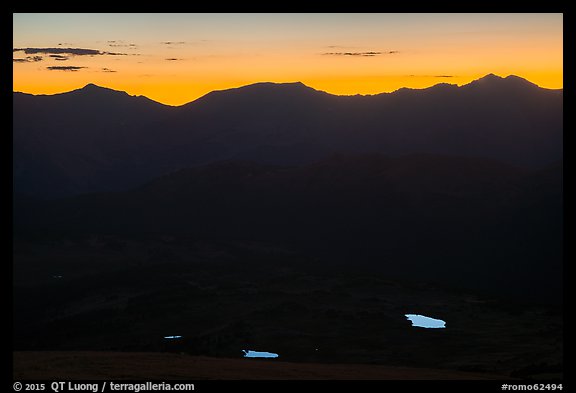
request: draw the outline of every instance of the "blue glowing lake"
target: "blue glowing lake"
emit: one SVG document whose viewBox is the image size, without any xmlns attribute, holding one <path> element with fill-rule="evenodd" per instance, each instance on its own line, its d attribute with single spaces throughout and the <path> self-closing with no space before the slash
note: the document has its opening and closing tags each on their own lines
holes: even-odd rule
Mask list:
<svg viewBox="0 0 576 393">
<path fill-rule="evenodd" d="M 412 322 L 412 327 L 435 328 L 446 328 L 446 322 L 442 320 L 416 314 L 405 314 L 406 318 Z"/>
<path fill-rule="evenodd" d="M 277 358 L 279 355 L 275 353 L 267 352 L 263 352 L 248 350 L 242 350 L 244 353 L 244 357 L 247 358 Z"/>
</svg>

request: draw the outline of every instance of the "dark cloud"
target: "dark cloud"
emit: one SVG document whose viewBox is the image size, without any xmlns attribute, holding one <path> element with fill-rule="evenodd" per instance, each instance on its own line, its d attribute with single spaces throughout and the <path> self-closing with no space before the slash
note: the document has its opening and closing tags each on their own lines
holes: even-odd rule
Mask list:
<svg viewBox="0 0 576 393">
<path fill-rule="evenodd" d="M 84 56 L 107 55 L 117 56 L 122 55 L 127 55 L 124 53 L 119 53 L 102 51 L 93 49 L 77 48 L 14 48 L 12 52 L 23 52 L 28 55 L 33 54 L 52 54 L 65 55 L 65 54 L 77 56 Z"/>
<path fill-rule="evenodd" d="M 175 41 L 173 41 L 164 41 L 166 42 L 161 42 L 161 44 L 166 45 L 182 45 L 187 43 L 183 41 L 173 42 Z"/>
<path fill-rule="evenodd" d="M 117 72 L 117 71 L 109 69 L 110 68 L 102 68 L 102 70 L 101 68 L 102 72 L 114 73 Z"/>
<path fill-rule="evenodd" d="M 107 40 L 108 46 L 113 47 L 120 47 L 132 49 L 136 49 L 137 45 L 133 43 L 127 43 L 121 40 L 109 40 L 108 42 Z"/>
<path fill-rule="evenodd" d="M 59 54 L 80 55 L 100 55 L 102 52 L 98 50 L 91 49 L 75 48 L 14 48 L 12 52 L 17 52 L 21 51 L 27 54 Z"/>
<path fill-rule="evenodd" d="M 322 54 L 324 55 L 339 56 L 354 56 L 371 57 L 390 54 L 396 54 L 400 52 L 396 51 L 384 51 L 386 52 L 378 51 L 367 51 L 363 52 L 326 52 Z"/>
<path fill-rule="evenodd" d="M 453 75 L 436 75 L 433 77 L 438 78 L 451 78 L 455 76 Z"/>
<path fill-rule="evenodd" d="M 54 54 L 52 54 L 48 56 L 54 59 L 54 60 L 61 61 L 65 61 L 69 59 L 69 57 L 64 55 Z"/>
<path fill-rule="evenodd" d="M 179 61 L 184 59 L 176 58 L 167 58 L 164 60 L 169 61 Z"/>
<path fill-rule="evenodd" d="M 87 68 L 88 67 L 76 66 L 48 66 L 50 67 L 45 67 L 49 70 L 68 71 L 77 71 L 81 69 Z"/>
<path fill-rule="evenodd" d="M 13 62 L 18 62 L 22 63 L 27 62 L 38 62 L 43 60 L 43 57 L 41 56 L 28 56 L 25 58 L 19 58 L 13 59 Z"/>
</svg>

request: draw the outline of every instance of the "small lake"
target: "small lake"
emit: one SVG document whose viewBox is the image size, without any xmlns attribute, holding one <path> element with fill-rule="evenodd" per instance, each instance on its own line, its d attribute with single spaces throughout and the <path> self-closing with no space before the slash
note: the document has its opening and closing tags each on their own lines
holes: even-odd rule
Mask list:
<svg viewBox="0 0 576 393">
<path fill-rule="evenodd" d="M 277 358 L 279 355 L 275 353 L 267 352 L 263 352 L 248 350 L 242 350 L 244 353 L 244 357 L 247 358 Z"/>
<path fill-rule="evenodd" d="M 412 322 L 412 327 L 435 328 L 446 328 L 446 322 L 442 320 L 416 314 L 405 314 L 406 318 Z"/>
</svg>

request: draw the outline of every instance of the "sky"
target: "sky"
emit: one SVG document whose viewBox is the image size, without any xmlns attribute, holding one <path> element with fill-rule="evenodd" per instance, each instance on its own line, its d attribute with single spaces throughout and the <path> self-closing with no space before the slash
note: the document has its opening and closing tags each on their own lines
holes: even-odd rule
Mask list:
<svg viewBox="0 0 576 393">
<path fill-rule="evenodd" d="M 393 91 L 403 87 L 424 88 L 440 83 L 465 84 L 491 73 L 504 77 L 513 74 L 546 88 L 563 88 L 563 15 L 530 13 L 510 14 L 414 14 L 359 13 L 193 14 L 148 14 L 44 13 L 40 14 L 13 14 L 13 90 L 33 94 L 55 94 L 80 88 L 89 83 L 147 97 L 168 105 L 181 105 L 194 100 L 211 91 L 231 88 L 259 82 L 301 82 L 316 89 L 339 95 L 374 94 Z"/>
</svg>

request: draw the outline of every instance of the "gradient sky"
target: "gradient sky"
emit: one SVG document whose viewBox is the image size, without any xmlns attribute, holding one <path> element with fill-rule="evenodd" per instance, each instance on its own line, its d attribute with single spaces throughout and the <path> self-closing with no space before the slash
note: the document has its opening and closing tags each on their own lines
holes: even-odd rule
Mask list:
<svg viewBox="0 0 576 393">
<path fill-rule="evenodd" d="M 348 14 L 344 13 L 286 14 L 68 14 L 13 14 L 13 90 L 36 94 L 51 94 L 73 90 L 91 83 L 147 97 L 169 105 L 182 105 L 209 92 L 259 82 L 302 82 L 314 88 L 336 94 L 371 94 L 394 91 L 402 87 L 422 88 L 443 82 L 461 85 L 490 73 L 502 76 L 518 75 L 546 88 L 563 88 L 563 14 Z"/>
</svg>

